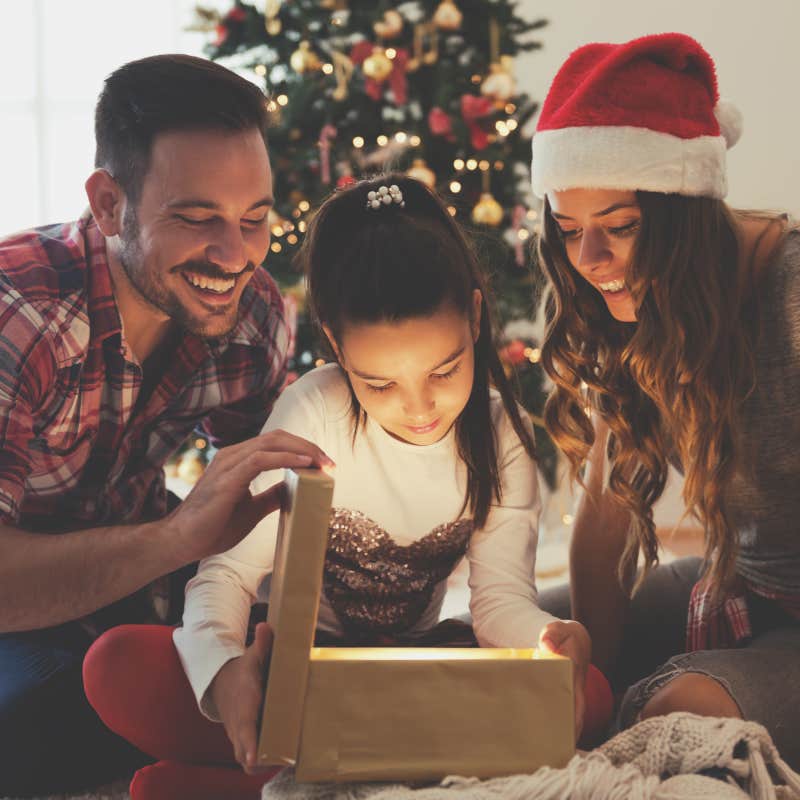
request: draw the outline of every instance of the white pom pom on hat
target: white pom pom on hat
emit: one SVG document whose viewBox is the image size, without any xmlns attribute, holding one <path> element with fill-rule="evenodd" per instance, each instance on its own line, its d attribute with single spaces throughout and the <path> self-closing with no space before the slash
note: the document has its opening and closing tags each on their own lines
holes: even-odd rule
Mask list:
<svg viewBox="0 0 800 800">
<path fill-rule="evenodd" d="M 579 48 L 568 57 L 553 81 L 542 108 L 532 146 L 532 178 L 534 192 L 542 198 L 548 191 L 581 188 L 637 190 L 722 198 L 727 192 L 725 151 L 737 141 L 742 131 L 742 116 L 731 103 L 719 100 L 715 68 L 710 56 L 697 41 L 683 34 L 669 33 L 642 37 L 623 44 L 592 43 Z"/>
<path fill-rule="evenodd" d="M 714 108 L 714 112 L 719 124 L 721 133 L 725 140 L 728 149 L 734 146 L 741 137 L 743 129 L 743 117 L 740 110 L 731 102 L 725 99 L 720 99 Z"/>
</svg>

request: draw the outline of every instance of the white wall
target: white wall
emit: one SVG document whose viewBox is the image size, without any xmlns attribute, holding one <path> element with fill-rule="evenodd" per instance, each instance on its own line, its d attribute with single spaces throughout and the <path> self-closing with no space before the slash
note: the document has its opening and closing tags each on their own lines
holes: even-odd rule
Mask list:
<svg viewBox="0 0 800 800">
<path fill-rule="evenodd" d="M 738 144 L 729 151 L 729 202 L 738 207 L 786 209 L 800 217 L 800 103 L 795 95 L 800 75 L 800 49 L 797 38 L 800 31 L 800 0 L 760 0 L 759 4 L 728 0 L 671 0 L 662 3 L 651 0 L 607 0 L 598 3 L 587 0 L 522 0 L 519 7 L 524 16 L 548 18 L 550 24 L 538 32 L 544 48 L 518 58 L 517 71 L 520 86 L 534 98 L 542 101 L 557 69 L 572 50 L 590 41 L 621 42 L 642 35 L 672 31 L 686 33 L 698 39 L 716 62 L 721 95 L 735 102 L 744 115 L 744 133 Z"/>
<path fill-rule="evenodd" d="M 86 206 L 83 184 L 94 166 L 93 109 L 105 76 L 125 62 L 157 53 L 170 52 L 199 53 L 206 36 L 184 30 L 193 18 L 194 0 L 0 0 L 0 16 L 5 34 L 0 54 L 0 236 L 25 228 L 77 218 Z"/>
</svg>

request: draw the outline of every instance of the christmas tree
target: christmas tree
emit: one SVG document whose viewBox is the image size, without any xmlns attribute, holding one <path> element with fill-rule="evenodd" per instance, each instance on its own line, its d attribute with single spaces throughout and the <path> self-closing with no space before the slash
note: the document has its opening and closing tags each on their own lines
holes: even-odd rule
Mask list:
<svg viewBox="0 0 800 800">
<path fill-rule="evenodd" d="M 314 209 L 334 189 L 387 169 L 402 170 L 435 188 L 471 238 L 489 272 L 501 329 L 502 359 L 519 382 L 521 399 L 535 421 L 540 465 L 551 488 L 555 481 L 556 453 L 540 422 L 545 396 L 543 372 L 539 364 L 540 326 L 534 322 L 542 285 L 541 275 L 532 265 L 532 247 L 537 216 L 529 186 L 530 138 L 522 131 L 538 104 L 516 88 L 512 61 L 518 53 L 540 47 L 529 35 L 546 24 L 545 20 L 524 21 L 509 0 L 412 0 L 402 3 L 337 0 L 268 0 L 255 4 L 236 2 L 224 15 L 198 6 L 196 26 L 214 32 L 206 54 L 264 86 L 271 118 L 270 147 L 276 205 L 270 220 L 272 241 L 266 265 L 280 285 L 296 325 L 295 347 L 290 365 L 292 377 L 320 363 L 320 350 L 304 307 L 303 281 L 292 262 Z"/>
</svg>

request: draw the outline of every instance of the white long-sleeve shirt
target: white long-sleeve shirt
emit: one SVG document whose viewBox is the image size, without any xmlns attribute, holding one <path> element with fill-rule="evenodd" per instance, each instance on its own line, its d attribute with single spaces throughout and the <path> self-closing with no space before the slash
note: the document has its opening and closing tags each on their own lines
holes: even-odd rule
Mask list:
<svg viewBox="0 0 800 800">
<path fill-rule="evenodd" d="M 336 462 L 333 507 L 370 519 L 400 547 L 419 541 L 436 528 L 456 521 L 464 503 L 467 471 L 458 455 L 454 429 L 433 445 L 419 446 L 397 440 L 369 418 L 353 440 L 351 401 L 347 379 L 336 365 L 325 365 L 306 374 L 282 392 L 263 430 L 282 429 L 314 442 Z M 497 452 L 503 492 L 501 505 L 492 505 L 485 528 L 472 532 L 466 552 L 469 565 L 470 608 L 475 635 L 482 647 L 530 647 L 536 645 L 540 630 L 554 618 L 538 608 L 534 573 L 540 505 L 536 466 L 517 436 L 496 391 L 491 392 L 491 417 L 497 436 Z M 174 633 L 175 644 L 202 711 L 213 718 L 217 715 L 205 692 L 216 674 L 227 661 L 243 654 L 250 608 L 273 567 L 278 515 L 272 513 L 235 547 L 225 553 L 204 560 L 187 587 L 183 626 Z M 428 604 L 407 633 L 420 633 L 437 625 L 446 587 L 446 576 L 435 584 Z M 339 635 L 344 633 L 341 621 L 323 590 L 317 628 Z M 282 479 L 281 471 L 265 472 L 250 487 L 255 492 L 262 491 Z"/>
</svg>

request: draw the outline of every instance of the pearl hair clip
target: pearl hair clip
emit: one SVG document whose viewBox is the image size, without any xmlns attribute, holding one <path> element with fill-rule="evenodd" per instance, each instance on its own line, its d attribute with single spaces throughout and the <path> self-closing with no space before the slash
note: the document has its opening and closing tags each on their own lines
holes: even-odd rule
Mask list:
<svg viewBox="0 0 800 800">
<path fill-rule="evenodd" d="M 388 187 L 384 185 L 380 186 L 377 190 L 368 192 L 366 207 L 368 209 L 378 209 L 383 205 L 389 205 L 393 203 L 399 204 L 401 208 L 406 207 L 401 190 L 395 183 Z"/>
</svg>

